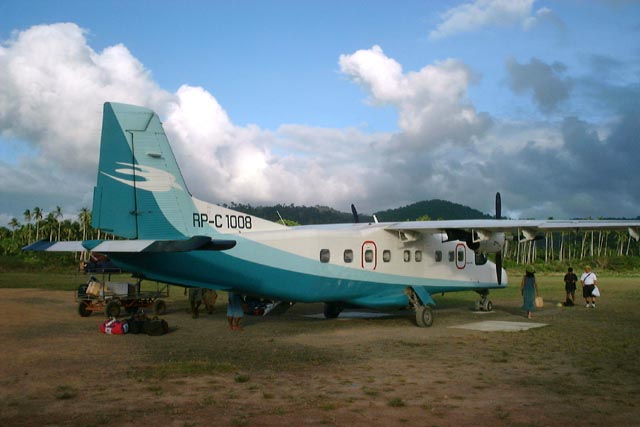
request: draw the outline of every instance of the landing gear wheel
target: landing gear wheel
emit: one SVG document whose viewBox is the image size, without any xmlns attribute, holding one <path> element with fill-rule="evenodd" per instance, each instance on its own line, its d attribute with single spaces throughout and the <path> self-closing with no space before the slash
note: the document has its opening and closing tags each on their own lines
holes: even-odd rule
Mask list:
<svg viewBox="0 0 640 427">
<path fill-rule="evenodd" d="M 428 327 L 432 326 L 433 322 L 433 314 L 432 310 L 430 306 L 420 306 L 416 308 L 416 322 L 419 327 Z"/>
<path fill-rule="evenodd" d="M 324 306 L 324 314 L 325 318 L 330 319 L 337 318 L 343 309 L 339 303 L 325 303 Z"/>
<path fill-rule="evenodd" d="M 111 300 L 107 303 L 105 307 L 105 313 L 106 317 L 110 318 L 113 317 L 118 317 L 120 313 L 120 308 L 121 310 L 120 304 L 116 301 Z"/>
<path fill-rule="evenodd" d="M 87 317 L 91 315 L 92 311 L 88 309 L 89 304 L 90 306 L 90 301 L 81 301 L 78 306 L 78 312 L 81 317 Z"/>
<path fill-rule="evenodd" d="M 164 315 L 166 312 L 166 304 L 164 300 L 159 299 L 154 302 L 153 307 L 153 311 L 154 315 Z"/>
<path fill-rule="evenodd" d="M 475 310 L 478 311 L 486 311 L 488 312 L 492 311 L 493 307 L 492 302 L 488 299 L 489 294 L 489 290 L 477 290 L 476 292 L 481 296 L 480 300 L 476 301 L 475 304 Z"/>
</svg>

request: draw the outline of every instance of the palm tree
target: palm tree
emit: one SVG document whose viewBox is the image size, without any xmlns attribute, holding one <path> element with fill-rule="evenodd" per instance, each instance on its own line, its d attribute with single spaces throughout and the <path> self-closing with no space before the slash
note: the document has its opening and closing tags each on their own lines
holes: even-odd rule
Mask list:
<svg viewBox="0 0 640 427">
<path fill-rule="evenodd" d="M 35 221 L 36 225 L 36 241 L 40 240 L 39 239 L 39 223 L 43 216 L 43 212 L 42 211 L 39 207 L 35 207 L 33 210 L 33 217 Z"/>
<path fill-rule="evenodd" d="M 13 239 L 15 239 L 15 235 L 16 229 L 20 228 L 20 224 L 16 218 L 15 217 L 10 220 L 9 225 L 13 230 Z"/>
<path fill-rule="evenodd" d="M 56 206 L 55 215 L 55 217 L 58 222 L 58 231 L 57 240 L 60 241 L 61 239 L 61 226 L 62 222 L 60 220 L 63 216 L 62 211 L 60 206 Z"/>
<path fill-rule="evenodd" d="M 74 223 L 70 220 L 68 219 L 64 219 L 66 220 L 61 221 L 61 232 L 66 236 L 65 239 L 69 241 L 72 240 L 73 226 Z"/>
<path fill-rule="evenodd" d="M 83 207 L 78 217 L 80 221 L 82 228 L 82 240 L 87 240 L 87 230 L 89 225 L 91 221 L 91 213 L 88 209 Z"/>
<path fill-rule="evenodd" d="M 44 224 L 49 234 L 49 241 L 53 241 L 56 225 L 59 224 L 53 212 L 50 212 L 47 216 L 45 221 Z"/>
<path fill-rule="evenodd" d="M 28 209 L 26 209 L 23 214 L 25 220 L 27 224 L 26 225 L 28 232 L 28 239 L 27 243 L 31 243 L 31 229 L 30 224 L 33 216 L 32 215 L 31 211 Z"/>
</svg>

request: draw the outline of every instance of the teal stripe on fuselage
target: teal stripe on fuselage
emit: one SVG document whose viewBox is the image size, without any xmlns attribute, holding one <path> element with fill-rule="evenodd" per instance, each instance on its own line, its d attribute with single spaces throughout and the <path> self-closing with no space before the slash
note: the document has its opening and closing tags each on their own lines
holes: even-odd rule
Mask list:
<svg viewBox="0 0 640 427">
<path fill-rule="evenodd" d="M 471 290 L 478 288 L 496 288 L 497 284 L 393 275 L 326 264 L 263 245 L 240 237 L 236 248 L 222 252 L 200 251 L 185 253 L 164 253 L 112 254 L 111 259 L 126 270 L 139 272 L 150 279 L 171 283 L 226 290 L 233 290 L 240 293 L 268 297 L 281 300 L 304 302 L 317 302 L 340 301 L 373 308 L 402 307 L 409 303 L 403 289 L 407 286 L 424 286 L 430 294 L 444 292 Z"/>
</svg>

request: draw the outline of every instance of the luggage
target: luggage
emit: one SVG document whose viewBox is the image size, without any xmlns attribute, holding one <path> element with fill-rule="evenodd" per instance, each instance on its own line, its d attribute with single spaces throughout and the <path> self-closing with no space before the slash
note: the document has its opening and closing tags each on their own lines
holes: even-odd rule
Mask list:
<svg viewBox="0 0 640 427">
<path fill-rule="evenodd" d="M 139 334 L 144 332 L 143 329 L 146 320 L 140 320 L 133 317 L 128 320 L 129 328 L 129 333 L 134 334 Z"/>
<path fill-rule="evenodd" d="M 144 333 L 154 336 L 166 334 L 169 330 L 168 323 L 163 319 L 159 319 L 157 316 L 152 319 L 148 320 L 144 322 L 143 329 Z"/>
<path fill-rule="evenodd" d="M 100 329 L 101 333 L 116 335 L 124 334 L 128 332 L 128 323 L 125 319 L 121 321 L 114 318 L 105 321 L 101 324 Z"/>
</svg>

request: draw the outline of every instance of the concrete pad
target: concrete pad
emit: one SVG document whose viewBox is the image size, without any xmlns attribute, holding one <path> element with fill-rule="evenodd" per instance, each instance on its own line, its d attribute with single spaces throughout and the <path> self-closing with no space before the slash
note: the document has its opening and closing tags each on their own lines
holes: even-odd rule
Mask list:
<svg viewBox="0 0 640 427">
<path fill-rule="evenodd" d="M 449 328 L 455 328 L 471 330 L 486 331 L 488 332 L 493 331 L 506 331 L 510 332 L 515 331 L 523 331 L 535 328 L 547 326 L 547 324 L 541 323 L 524 322 L 502 321 L 483 321 L 481 322 L 477 322 L 454 326 L 450 326 Z"/>
</svg>

